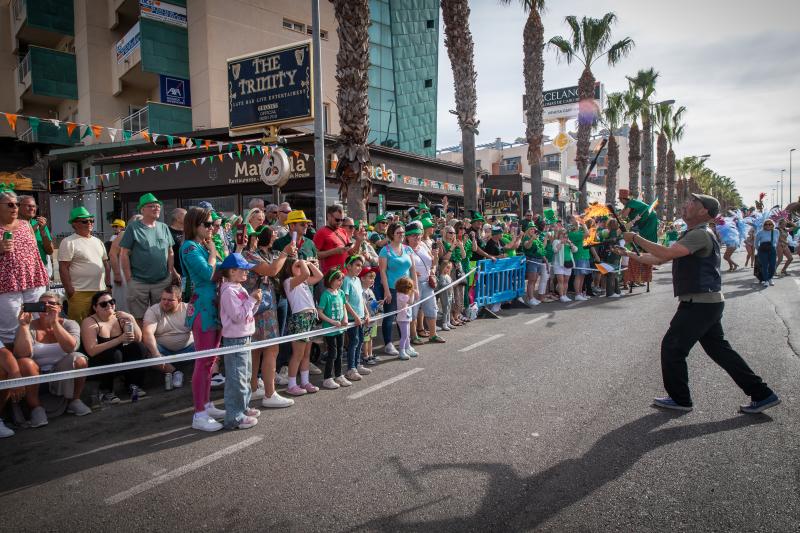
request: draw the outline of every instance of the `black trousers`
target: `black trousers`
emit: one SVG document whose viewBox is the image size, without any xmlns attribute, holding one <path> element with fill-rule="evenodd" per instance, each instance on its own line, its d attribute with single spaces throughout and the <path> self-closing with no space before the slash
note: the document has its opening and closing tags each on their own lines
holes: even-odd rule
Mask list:
<svg viewBox="0 0 800 533">
<path fill-rule="evenodd" d="M 725 339 L 721 322 L 725 302 L 715 303 L 701 303 L 681 302 L 662 341 L 661 348 L 661 364 L 665 390 L 676 403 L 686 406 L 692 405 L 688 381 L 688 370 L 686 360 L 692 347 L 699 341 L 704 350 L 711 359 L 726 371 L 740 388 L 755 401 L 763 400 L 772 394 L 772 390 L 750 368 L 742 358 Z"/>
<path fill-rule="evenodd" d="M 132 342 L 126 345 L 120 345 L 89 358 L 89 366 L 94 367 L 145 359 L 149 353 L 145 345 L 140 342 Z M 145 372 L 144 367 L 126 371 L 119 374 L 108 373 L 99 375 L 99 381 L 100 389 L 113 392 L 113 381 L 115 375 L 122 375 L 127 386 L 133 385 L 142 386 Z"/>
<path fill-rule="evenodd" d="M 344 333 L 340 333 L 333 336 L 328 336 L 324 337 L 327 345 L 327 351 L 325 363 L 324 376 L 325 379 L 342 375 L 342 357 L 344 349 Z"/>
</svg>

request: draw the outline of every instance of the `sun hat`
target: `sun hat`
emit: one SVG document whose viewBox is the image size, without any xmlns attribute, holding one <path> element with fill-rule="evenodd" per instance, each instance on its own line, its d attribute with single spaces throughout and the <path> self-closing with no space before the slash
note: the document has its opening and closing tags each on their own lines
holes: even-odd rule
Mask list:
<svg viewBox="0 0 800 533">
<path fill-rule="evenodd" d="M 297 223 L 311 223 L 312 221 L 307 218 L 303 210 L 292 210 L 288 215 L 286 221 L 286 225 Z"/>
<path fill-rule="evenodd" d="M 91 218 L 95 218 L 94 215 L 90 214 L 88 210 L 83 206 L 79 206 L 72 209 L 69 216 L 68 223 L 72 223 L 74 221 L 78 219 Z"/>
<path fill-rule="evenodd" d="M 255 265 L 250 263 L 239 253 L 232 253 L 226 257 L 222 263 L 218 268 L 221 270 L 234 268 L 238 269 L 247 270 L 252 269 Z"/>
<path fill-rule="evenodd" d="M 423 233 L 422 223 L 418 221 L 415 221 L 410 223 L 405 226 L 405 232 L 406 236 L 413 235 L 419 235 Z"/>
<path fill-rule="evenodd" d="M 149 204 L 156 203 L 163 206 L 163 203 L 157 199 L 153 193 L 146 193 L 140 197 L 139 202 L 137 209 L 139 210 L 143 208 L 144 206 Z"/>
<path fill-rule="evenodd" d="M 125 221 L 121 219 L 114 219 L 111 225 L 113 227 L 119 227 L 125 229 L 126 225 Z"/>
</svg>

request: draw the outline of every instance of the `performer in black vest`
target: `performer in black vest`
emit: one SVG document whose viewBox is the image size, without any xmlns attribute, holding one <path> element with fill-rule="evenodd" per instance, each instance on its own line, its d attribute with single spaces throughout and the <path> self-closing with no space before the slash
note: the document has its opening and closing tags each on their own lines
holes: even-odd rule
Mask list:
<svg viewBox="0 0 800 533">
<path fill-rule="evenodd" d="M 752 414 L 761 412 L 780 403 L 780 399 L 747 364 L 725 339 L 721 322 L 725 301 L 721 292 L 720 245 L 708 224 L 719 212 L 719 202 L 711 196 L 693 193 L 683 208 L 683 217 L 688 229 L 669 249 L 646 239 L 635 233 L 627 232 L 622 235 L 627 242 L 636 244 L 645 252 L 636 259 L 643 263 L 656 265 L 671 261 L 674 292 L 680 303 L 661 344 L 661 362 L 664 386 L 668 396 L 654 399 L 654 406 L 682 411 L 692 411 L 692 401 L 688 384 L 688 372 L 686 360 L 692 347 L 699 341 L 709 357 L 726 371 L 740 388 L 751 398 L 751 403 L 740 407 L 741 412 Z M 631 252 L 616 248 L 619 254 L 632 256 Z"/>
</svg>

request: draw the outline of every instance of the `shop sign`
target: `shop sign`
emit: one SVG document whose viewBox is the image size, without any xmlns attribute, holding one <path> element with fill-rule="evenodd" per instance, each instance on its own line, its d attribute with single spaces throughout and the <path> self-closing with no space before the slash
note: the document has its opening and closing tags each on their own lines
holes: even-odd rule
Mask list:
<svg viewBox="0 0 800 533">
<path fill-rule="evenodd" d="M 461 185 L 429 179 L 415 177 L 404 175 L 397 175 L 403 180 L 401 181 L 405 184 L 421 187 L 452 192 L 463 192 L 463 188 Z"/>
<path fill-rule="evenodd" d="M 381 164 L 380 166 L 368 166 L 366 170 L 373 181 L 388 183 L 394 183 L 396 178 L 395 177 L 395 172 L 391 169 L 387 169 L 385 164 Z"/>
<path fill-rule="evenodd" d="M 173 76 L 159 75 L 160 83 L 160 101 L 167 104 L 191 107 L 190 81 L 186 79 Z"/>
<path fill-rule="evenodd" d="M 312 88 L 313 81 L 310 40 L 277 48 L 246 56 L 228 59 L 227 64 L 228 79 L 229 129 L 236 130 L 278 124 L 308 122 L 313 119 Z"/>
<path fill-rule="evenodd" d="M 233 160 L 233 174 L 229 180 L 229 184 L 254 183 L 265 180 L 263 176 L 269 171 L 274 176 L 283 176 L 283 160 L 275 164 L 275 160 L 271 154 L 265 154 L 260 160 L 253 157 L 246 157 L 241 160 Z M 297 156 L 293 155 L 286 157 L 288 165 L 288 177 L 279 181 L 283 181 L 279 186 L 285 185 L 287 179 L 310 177 L 310 169 L 314 167 L 313 157 L 309 157 L 307 161 L 302 153 Z M 226 160 L 224 166 L 228 168 L 230 161 Z"/>
<path fill-rule="evenodd" d="M 549 199 L 553 199 L 555 195 L 555 188 L 551 186 L 547 185 L 542 185 L 542 189 L 543 197 Z"/>
<path fill-rule="evenodd" d="M 116 45 L 116 55 L 117 63 L 119 64 L 126 60 L 137 47 L 139 47 L 141 40 L 140 26 L 138 20 L 136 23 Z"/>
<path fill-rule="evenodd" d="M 140 12 L 142 17 L 177 26 L 187 28 L 187 12 L 185 7 L 179 6 L 158 0 L 139 0 Z"/>
<path fill-rule="evenodd" d="M 521 196 L 520 192 L 503 190 L 488 189 L 484 189 L 484 210 L 485 214 L 494 215 L 509 213 L 521 213 L 521 208 L 520 202 Z"/>
</svg>

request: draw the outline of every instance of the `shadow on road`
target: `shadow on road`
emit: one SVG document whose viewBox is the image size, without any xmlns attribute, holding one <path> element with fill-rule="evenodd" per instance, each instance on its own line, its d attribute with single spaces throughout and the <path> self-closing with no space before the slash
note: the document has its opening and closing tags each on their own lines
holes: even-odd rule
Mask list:
<svg viewBox="0 0 800 533">
<path fill-rule="evenodd" d="M 662 412 L 654 412 L 613 430 L 601 438 L 581 457 L 563 461 L 539 473 L 529 476 L 520 476 L 511 465 L 500 463 L 451 463 L 430 465 L 411 470 L 401 466 L 396 458 L 392 460 L 393 466 L 399 469 L 401 476 L 413 488 L 420 491 L 419 478 L 433 472 L 453 470 L 464 470 L 488 476 L 488 486 L 478 509 L 470 516 L 416 522 L 410 515 L 449 498 L 440 494 L 432 501 L 406 509 L 400 512 L 375 519 L 355 527 L 350 530 L 413 531 L 514 530 L 533 528 L 622 475 L 647 453 L 671 443 L 721 432 L 730 431 L 771 421 L 769 416 L 738 416 L 721 421 L 679 426 L 656 430 L 659 426 L 680 416 Z"/>
</svg>

